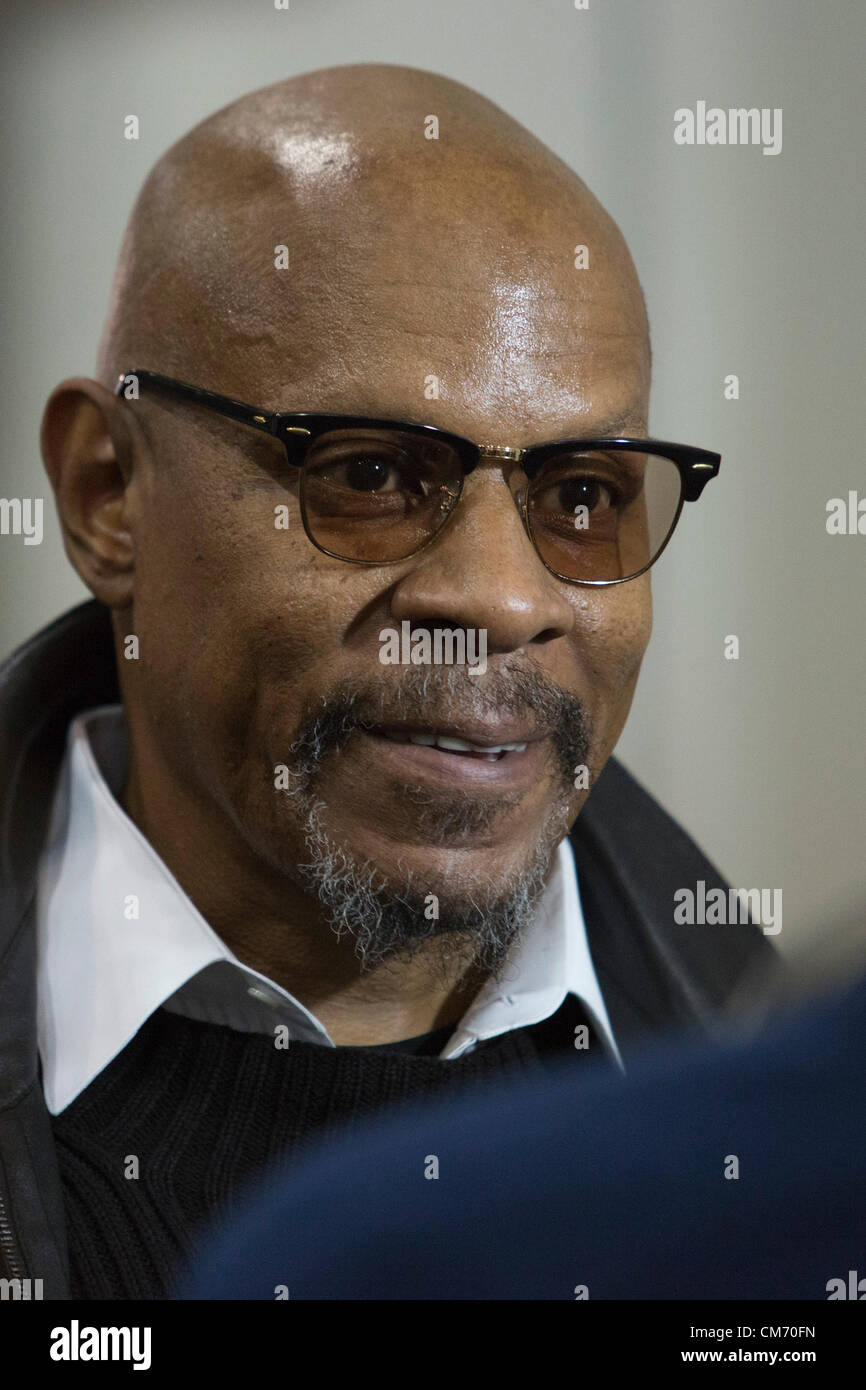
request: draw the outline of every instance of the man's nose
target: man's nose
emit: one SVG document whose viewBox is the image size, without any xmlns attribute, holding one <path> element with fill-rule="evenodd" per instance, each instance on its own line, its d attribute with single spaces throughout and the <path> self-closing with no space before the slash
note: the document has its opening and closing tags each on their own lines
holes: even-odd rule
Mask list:
<svg viewBox="0 0 866 1390">
<path fill-rule="evenodd" d="M 515 496 L 501 474 L 479 470 L 465 481 L 461 498 L 447 525 L 395 587 L 392 595 L 391 614 L 397 622 L 408 620 L 416 625 L 487 629 L 487 651 L 505 653 L 568 634 L 574 625 L 575 612 L 563 585 L 544 566 L 525 529 Z"/>
</svg>

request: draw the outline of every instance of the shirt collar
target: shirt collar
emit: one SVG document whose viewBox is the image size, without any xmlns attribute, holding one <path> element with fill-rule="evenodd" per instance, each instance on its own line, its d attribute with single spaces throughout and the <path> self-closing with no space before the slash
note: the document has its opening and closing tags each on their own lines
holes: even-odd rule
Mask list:
<svg viewBox="0 0 866 1390">
<path fill-rule="evenodd" d="M 163 1004 L 178 1012 L 245 1031 L 272 1032 L 276 1021 L 289 1024 L 293 1038 L 335 1046 L 320 1021 L 289 991 L 240 962 L 215 933 L 116 798 L 123 783 L 125 752 L 122 706 L 112 705 L 84 712 L 71 723 L 65 757 L 54 800 L 48 836 L 39 867 L 36 899 L 38 1036 L 46 1104 L 53 1115 L 64 1109 L 132 1039 L 152 1012 Z M 622 1066 L 590 955 L 571 847 L 566 838 L 557 849 L 550 879 L 533 920 L 515 944 L 501 980 L 482 989 L 440 1056 L 451 1059 L 471 1049 L 476 1042 L 548 1018 L 571 992 L 580 997 L 608 1050 Z"/>
<path fill-rule="evenodd" d="M 556 850 L 550 879 L 534 916 L 518 939 L 498 982 L 490 980 L 474 1001 L 442 1056 L 457 1057 L 477 1040 L 540 1022 L 556 1012 L 570 992 L 580 998 L 604 1045 L 622 1070 L 622 1064 L 590 953 L 579 894 L 576 867 L 570 842 L 566 836 Z"/>
</svg>

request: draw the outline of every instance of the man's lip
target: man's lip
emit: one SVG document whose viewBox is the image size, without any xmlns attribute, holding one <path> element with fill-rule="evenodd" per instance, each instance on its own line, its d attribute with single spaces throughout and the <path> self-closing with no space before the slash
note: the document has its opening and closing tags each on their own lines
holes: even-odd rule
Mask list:
<svg viewBox="0 0 866 1390">
<path fill-rule="evenodd" d="M 547 731 L 529 730 L 514 724 L 446 723 L 407 723 L 385 722 L 362 726 L 366 732 L 382 736 L 392 733 L 404 736 L 415 735 L 433 735 L 462 740 L 482 749 L 497 747 L 504 744 L 530 744 L 539 742 L 548 737 Z"/>
<path fill-rule="evenodd" d="M 471 754 L 443 750 L 440 746 L 390 739 L 376 727 L 367 726 L 359 730 L 361 748 L 366 747 L 366 756 L 373 756 L 368 768 L 373 777 L 382 775 L 399 783 L 419 784 L 452 791 L 462 789 L 470 793 L 488 792 L 495 790 L 523 794 L 538 785 L 547 761 L 547 745 L 536 736 L 522 751 L 485 754 L 481 750 Z M 484 735 L 489 738 L 491 731 L 487 728 Z M 488 742 L 486 746 L 492 748 L 498 746 Z"/>
</svg>

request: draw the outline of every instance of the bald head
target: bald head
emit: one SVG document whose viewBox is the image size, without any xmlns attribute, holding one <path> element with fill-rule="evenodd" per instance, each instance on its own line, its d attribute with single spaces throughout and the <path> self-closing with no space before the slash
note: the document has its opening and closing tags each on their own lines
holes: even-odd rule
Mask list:
<svg viewBox="0 0 866 1390">
<path fill-rule="evenodd" d="M 466 427 L 480 416 L 495 434 L 529 436 L 580 423 L 600 393 L 604 412 L 616 417 L 645 402 L 649 379 L 648 333 L 643 299 L 629 252 L 616 225 L 573 171 L 504 111 L 460 83 L 425 71 L 388 65 L 350 65 L 295 77 L 250 94 L 207 119 L 168 151 L 151 173 L 136 204 L 124 242 L 97 369 L 106 386 L 122 371 L 146 367 L 274 408 L 361 411 Z M 424 382 L 437 377 L 441 400 L 431 403 Z M 588 268 L 574 268 L 577 245 L 587 246 Z"/>
</svg>

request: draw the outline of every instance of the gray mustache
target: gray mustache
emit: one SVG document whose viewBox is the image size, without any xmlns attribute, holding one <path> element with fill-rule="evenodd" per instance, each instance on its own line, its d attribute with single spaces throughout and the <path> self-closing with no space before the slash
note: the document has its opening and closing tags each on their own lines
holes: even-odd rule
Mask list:
<svg viewBox="0 0 866 1390">
<path fill-rule="evenodd" d="M 290 765 L 297 778 L 308 781 L 316 777 L 326 756 L 341 749 L 356 730 L 366 727 L 423 721 L 435 726 L 506 714 L 520 718 L 539 735 L 551 737 L 562 776 L 571 782 L 576 766 L 588 764 L 591 741 L 590 722 L 582 702 L 537 671 L 518 667 L 469 677 L 464 669 L 456 667 L 446 670 L 408 670 L 394 682 L 361 684 L 349 681 L 334 685 L 303 718 L 290 748 Z"/>
</svg>

